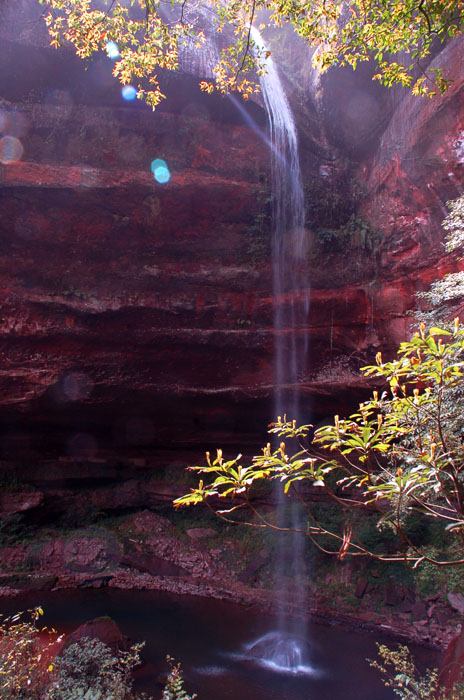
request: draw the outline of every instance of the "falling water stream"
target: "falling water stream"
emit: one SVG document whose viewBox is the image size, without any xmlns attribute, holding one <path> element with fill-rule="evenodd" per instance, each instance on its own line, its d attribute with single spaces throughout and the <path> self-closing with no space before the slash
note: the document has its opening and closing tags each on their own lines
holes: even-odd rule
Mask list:
<svg viewBox="0 0 464 700">
<path fill-rule="evenodd" d="M 307 319 L 309 308 L 309 293 L 306 244 L 304 225 L 304 198 L 298 153 L 298 144 L 295 122 L 275 65 L 269 56 L 265 63 L 265 72 L 260 78 L 261 88 L 270 127 L 271 161 L 273 298 L 274 302 L 274 417 L 286 415 L 290 419 L 300 420 L 300 383 L 305 373 L 307 352 Z M 276 572 L 276 593 L 279 606 L 278 629 L 250 645 L 250 653 L 267 664 L 282 670 L 297 672 L 307 668 L 306 622 L 302 619 L 297 621 L 286 614 L 282 595 L 288 584 L 288 572 L 292 571 L 293 579 L 291 589 L 292 602 L 302 610 L 305 606 L 304 581 L 304 541 L 301 535 L 294 533 L 289 542 L 288 537 L 279 536 Z M 296 505 L 283 496 L 280 488 L 276 494 L 278 506 L 278 522 L 283 527 L 299 527 L 299 517 Z M 267 49 L 258 30 L 252 29 L 252 39 L 260 56 L 266 56 Z"/>
</svg>

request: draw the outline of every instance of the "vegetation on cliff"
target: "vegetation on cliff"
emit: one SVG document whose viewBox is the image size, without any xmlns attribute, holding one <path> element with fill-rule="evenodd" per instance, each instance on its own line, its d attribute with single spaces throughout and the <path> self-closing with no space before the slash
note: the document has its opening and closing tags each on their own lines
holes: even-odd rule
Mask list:
<svg viewBox="0 0 464 700">
<path fill-rule="evenodd" d="M 464 297 L 464 271 L 450 273 L 434 282 L 428 291 L 419 293 L 418 297 L 426 300 L 430 308 L 422 317 L 426 321 L 436 321 L 446 315 L 448 306 L 461 301 Z M 464 245 L 464 197 L 460 197 L 447 203 L 449 213 L 442 223 L 443 227 L 447 233 L 445 241 L 446 250 L 450 253 L 463 250 Z"/>
</svg>

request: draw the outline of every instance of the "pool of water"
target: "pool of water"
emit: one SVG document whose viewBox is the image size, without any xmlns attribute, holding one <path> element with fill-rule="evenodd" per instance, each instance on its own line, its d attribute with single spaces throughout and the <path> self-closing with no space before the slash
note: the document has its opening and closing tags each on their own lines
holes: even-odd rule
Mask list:
<svg viewBox="0 0 464 700">
<path fill-rule="evenodd" d="M 144 657 L 150 664 L 139 681 L 140 687 L 159 699 L 161 692 L 155 678 L 166 669 L 165 655 L 169 654 L 182 663 L 187 689 L 198 693 L 199 700 L 371 700 L 391 700 L 396 696 L 384 687 L 377 672 L 369 667 L 366 658 L 376 657 L 375 641 L 384 641 L 394 647 L 394 641 L 366 633 L 345 631 L 340 628 L 313 624 L 308 627 L 309 644 L 305 646 L 301 668 L 294 672 L 281 672 L 269 665 L 257 662 L 250 653 L 250 646 L 258 640 L 275 631 L 275 621 L 271 616 L 234 604 L 197 597 L 180 596 L 154 591 L 121 591 L 113 589 L 26 594 L 20 598 L 0 600 L 0 611 L 9 612 L 41 604 L 45 610 L 44 624 L 53 626 L 62 632 L 69 632 L 85 621 L 101 615 L 109 615 L 116 620 L 122 632 L 135 641 L 146 640 Z M 417 650 L 421 660 L 430 666 L 438 665 L 438 656 L 432 652 Z"/>
</svg>

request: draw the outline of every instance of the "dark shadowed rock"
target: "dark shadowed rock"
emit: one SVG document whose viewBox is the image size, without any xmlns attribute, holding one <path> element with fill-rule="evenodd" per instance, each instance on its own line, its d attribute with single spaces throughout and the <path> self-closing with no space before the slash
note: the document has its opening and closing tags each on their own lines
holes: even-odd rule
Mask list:
<svg viewBox="0 0 464 700">
<path fill-rule="evenodd" d="M 439 675 L 439 683 L 441 687 L 441 693 L 438 693 L 437 698 L 446 697 L 446 694 L 450 692 L 456 683 L 461 683 L 464 679 L 464 634 L 461 633 L 453 639 L 452 639 L 447 648 L 444 656 Z"/>
<path fill-rule="evenodd" d="M 427 618 L 427 606 L 422 602 L 420 601 L 413 604 L 411 612 L 415 620 L 423 620 Z"/>
<path fill-rule="evenodd" d="M 65 566 L 70 570 L 77 573 L 100 573 L 110 568 L 114 568 L 114 563 L 120 559 L 120 545 L 115 537 L 113 537 L 106 531 L 102 531 L 103 534 L 94 536 L 85 534 L 75 536 L 71 538 L 66 542 L 64 552 Z"/>
<path fill-rule="evenodd" d="M 141 572 L 145 572 L 157 576 L 189 576 L 190 572 L 183 568 L 165 559 L 160 558 L 153 554 L 147 554 L 136 552 L 125 553 L 121 558 L 120 563 Z"/>
<path fill-rule="evenodd" d="M 39 491 L 32 491 L 23 493 L 13 492 L 0 493 L 0 513 L 2 517 L 16 513 L 23 513 L 38 508 L 44 504 L 44 494 Z"/>
<path fill-rule="evenodd" d="M 433 613 L 433 617 L 439 625 L 444 627 L 448 624 L 452 614 L 450 610 L 441 606 L 434 609 Z"/>
<path fill-rule="evenodd" d="M 453 609 L 462 614 L 464 614 L 464 596 L 460 593 L 454 593 L 450 592 L 447 597 L 449 603 Z"/>
<path fill-rule="evenodd" d="M 52 590 L 58 579 L 54 574 L 32 575 L 13 574 L 4 576 L 1 579 L 1 585 L 10 587 L 14 589 L 33 591 L 48 591 Z"/>
<path fill-rule="evenodd" d="M 414 604 L 413 602 L 407 599 L 405 599 L 399 604 L 398 609 L 401 613 L 408 613 L 412 612 L 412 611 Z"/>
<path fill-rule="evenodd" d="M 85 623 L 72 633 L 66 637 L 64 646 L 65 648 L 85 637 L 94 638 L 99 640 L 114 649 L 126 650 L 130 647 L 118 627 L 115 621 L 109 617 L 99 617 Z"/>
<path fill-rule="evenodd" d="M 191 528 L 186 530 L 186 534 L 192 539 L 196 540 L 214 536 L 218 533 L 212 528 Z"/>
<path fill-rule="evenodd" d="M 257 576 L 264 566 L 268 563 L 269 559 L 269 555 L 259 555 L 258 553 L 246 567 L 240 575 L 238 580 L 244 583 L 248 583 L 256 579 Z"/>
<path fill-rule="evenodd" d="M 112 577 L 111 574 L 107 576 L 99 576 L 86 579 L 79 583 L 78 588 L 90 588 L 99 589 L 107 586 Z"/>
<path fill-rule="evenodd" d="M 355 596 L 359 598 L 363 597 L 367 589 L 368 583 L 367 579 L 364 577 L 360 577 L 357 582 L 355 592 Z"/>
<path fill-rule="evenodd" d="M 394 581 L 389 581 L 384 591 L 384 600 L 386 605 L 390 606 L 395 607 L 399 605 L 403 599 L 404 595 L 401 587 L 397 585 Z"/>
</svg>

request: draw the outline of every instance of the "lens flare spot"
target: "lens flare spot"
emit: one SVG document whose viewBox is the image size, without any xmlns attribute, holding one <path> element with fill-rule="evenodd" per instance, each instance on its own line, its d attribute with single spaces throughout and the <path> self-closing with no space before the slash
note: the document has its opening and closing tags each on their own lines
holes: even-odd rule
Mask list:
<svg viewBox="0 0 464 700">
<path fill-rule="evenodd" d="M 24 149 L 19 139 L 9 135 L 5 135 L 0 140 L 0 162 L 5 165 L 19 161 L 23 154 Z"/>
<path fill-rule="evenodd" d="M 137 90 L 132 86 L 131 85 L 127 85 L 122 88 L 121 92 L 123 99 L 127 101 L 131 101 L 134 100 L 137 94 Z"/>
<path fill-rule="evenodd" d="M 155 179 L 158 183 L 163 184 L 169 182 L 171 175 L 168 167 L 165 161 L 161 159 L 155 159 L 151 164 L 151 169 Z"/>
<path fill-rule="evenodd" d="M 152 161 L 151 165 L 151 169 L 154 175 L 156 169 L 161 167 L 162 168 L 167 168 L 167 164 L 164 160 L 160 159 L 156 159 Z"/>
<path fill-rule="evenodd" d="M 169 181 L 171 176 L 169 170 L 166 168 L 160 168 L 162 167 L 155 169 L 154 177 L 157 182 L 161 184 L 165 184 Z"/>
<path fill-rule="evenodd" d="M 119 58 L 120 56 L 119 50 L 117 45 L 114 41 L 109 41 L 106 45 L 106 51 L 108 56 L 111 60 L 115 60 Z"/>
</svg>

